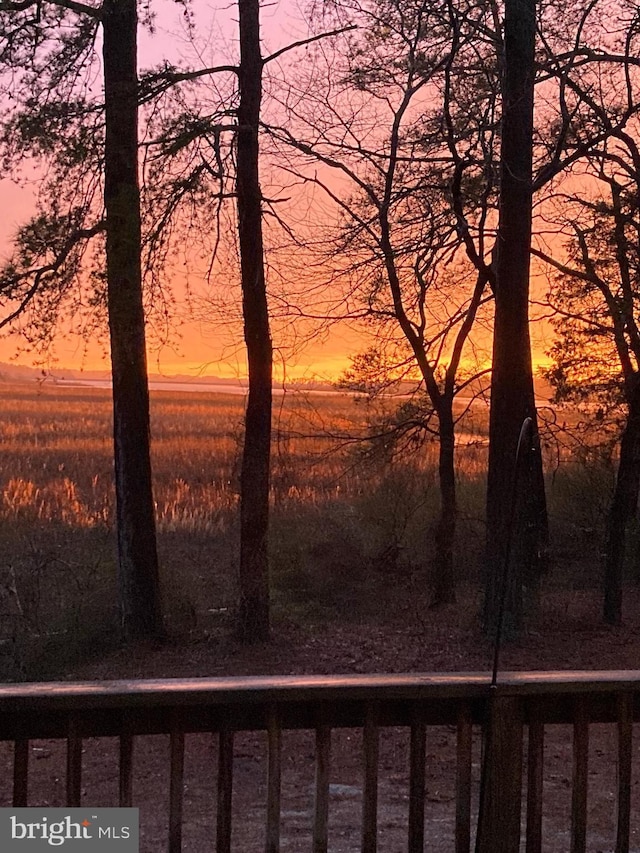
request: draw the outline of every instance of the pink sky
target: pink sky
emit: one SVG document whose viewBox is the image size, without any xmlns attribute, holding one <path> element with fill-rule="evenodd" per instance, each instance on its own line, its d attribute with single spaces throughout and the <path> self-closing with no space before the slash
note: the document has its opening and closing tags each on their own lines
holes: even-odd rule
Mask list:
<svg viewBox="0 0 640 853">
<path fill-rule="evenodd" d="M 158 13 L 155 34 L 140 33 L 141 68 L 166 60 L 195 67 L 200 64 L 213 65 L 236 61 L 236 13 L 234 4 L 215 10 L 204 0 L 193 0 L 197 53 L 195 57 L 179 8 L 170 0 L 155 0 L 154 7 Z M 242 377 L 246 374 L 241 325 L 219 328 L 213 317 L 209 320 L 185 320 L 178 328 L 171 345 L 156 349 L 150 347 L 149 358 L 150 371 L 167 374 L 184 373 Z M 349 365 L 349 358 L 368 345 L 355 329 L 342 324 L 318 341 L 312 341 L 292 358 L 286 356 L 290 336 L 279 340 L 277 326 L 274 330 L 274 343 L 287 358 L 287 378 L 334 378 Z M 262 21 L 265 55 L 309 33 L 294 0 L 278 0 L 263 7 Z M 6 179 L 0 182 L 0 195 L 5 213 L 0 222 L 0 253 L 6 255 L 10 238 L 20 223 L 28 217 L 33 203 L 33 188 L 16 186 Z M 109 365 L 104 355 L 104 344 L 86 344 L 76 339 L 61 336 L 55 347 L 55 364 L 61 368 L 107 369 Z M 16 339 L 0 339 L 0 361 L 16 360 Z M 196 291 L 207 292 L 204 283 L 195 273 L 191 278 Z M 178 299 L 184 296 L 184 287 L 178 279 L 173 281 Z M 276 373 L 281 376 L 283 356 L 276 354 Z M 27 354 L 19 358 L 20 363 L 32 363 Z M 239 314 L 239 303 L 233 312 Z"/>
<path fill-rule="evenodd" d="M 140 67 L 148 67 L 163 60 L 197 66 L 200 62 L 212 65 L 236 61 L 237 16 L 233 4 L 217 10 L 203 0 L 193 0 L 197 51 L 200 56 L 195 56 L 179 8 L 170 0 L 155 0 L 153 7 L 157 14 L 155 34 L 140 32 Z M 213 317 L 211 322 L 182 321 L 171 345 L 157 349 L 149 347 L 150 370 L 163 373 L 206 373 L 222 376 L 241 376 L 246 374 L 241 328 L 217 329 Z M 312 342 L 287 365 L 288 378 L 301 376 L 322 378 L 335 377 L 349 362 L 349 357 L 362 347 L 361 339 L 350 329 L 344 327 L 336 330 L 320 342 Z M 308 34 L 308 30 L 293 1 L 280 0 L 266 5 L 262 14 L 263 36 L 266 54 Z M 7 256 L 12 235 L 32 210 L 35 187 L 20 187 L 8 180 L 0 180 L 0 198 L 5 212 L 0 222 L 0 255 Z M 104 355 L 104 345 L 87 345 L 73 337 L 61 336 L 54 347 L 55 364 L 60 367 L 83 367 L 87 369 L 106 369 L 110 365 Z M 0 361 L 15 361 L 18 340 L 11 338 L 0 338 Z M 33 363 L 27 353 L 16 358 L 19 363 Z M 178 299 L 185 294 L 179 282 L 174 282 Z"/>
</svg>

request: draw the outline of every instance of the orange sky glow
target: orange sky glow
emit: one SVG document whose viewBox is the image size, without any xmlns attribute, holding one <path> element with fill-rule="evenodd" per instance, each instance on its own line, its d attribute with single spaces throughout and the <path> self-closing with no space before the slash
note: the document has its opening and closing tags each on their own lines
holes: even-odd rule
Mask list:
<svg viewBox="0 0 640 853">
<path fill-rule="evenodd" d="M 209 317 L 200 308 L 197 319 L 188 315 L 186 308 L 186 287 L 180 275 L 170 274 L 180 317 L 167 342 L 157 346 L 151 334 L 149 344 L 149 372 L 167 375 L 217 376 L 228 378 L 245 378 L 246 370 L 238 301 L 234 309 L 235 319 L 222 324 L 217 321 L 215 311 Z M 334 381 L 350 364 L 350 358 L 371 345 L 372 338 L 353 323 L 339 323 L 306 343 L 302 341 L 309 329 L 296 335 L 295 324 L 275 321 L 274 326 L 274 371 L 278 381 L 303 380 Z M 141 35 L 141 65 L 148 66 L 171 54 L 172 61 L 179 61 L 188 54 L 188 41 L 172 4 L 165 0 L 156 0 L 160 11 L 156 35 Z M 49 367 L 59 369 L 109 370 L 109 361 L 104 341 L 84 341 L 62 330 L 55 343 Z M 35 183 L 17 186 L 7 179 L 0 181 L 0 194 L 4 215 L 0 223 L 0 256 L 7 257 L 12 236 L 33 209 Z M 293 6 L 290 0 L 265 6 L 263 18 L 265 51 L 272 51 L 308 33 L 299 15 L 289 12 Z M 213 13 L 207 4 L 207 29 L 200 31 L 202 45 L 217 43 L 215 63 L 222 61 L 219 53 L 234 57 L 235 27 L 232 6 Z M 0 336 L 0 361 L 28 364 L 40 363 L 31 353 L 19 351 L 19 338 Z M 549 326 L 540 323 L 533 329 L 534 363 L 538 365 L 548 362 L 545 352 L 549 345 Z M 190 277 L 190 285 L 206 301 L 207 284 L 194 273 Z M 488 351 L 490 343 L 487 339 L 482 346 Z M 206 6 L 195 0 L 195 8 Z"/>
</svg>

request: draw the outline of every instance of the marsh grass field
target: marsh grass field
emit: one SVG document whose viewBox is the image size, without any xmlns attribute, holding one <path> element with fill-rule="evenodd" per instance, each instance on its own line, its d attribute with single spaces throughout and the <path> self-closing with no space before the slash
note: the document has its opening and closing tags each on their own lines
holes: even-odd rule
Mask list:
<svg viewBox="0 0 640 853">
<path fill-rule="evenodd" d="M 367 406 L 347 395 L 291 392 L 278 399 L 274 419 L 271 546 L 272 607 L 275 624 L 313 630 L 329 625 L 385 622 L 402 602 L 402 619 L 419 625 L 428 619 L 431 532 L 438 504 L 435 443 L 416 443 L 394 459 L 366 450 Z M 48 677 L 65 672 L 73 663 L 109 651 L 117 615 L 110 397 L 107 389 L 34 384 L 0 385 L 0 660 L 4 678 Z M 238 475 L 242 436 L 243 397 L 228 394 L 152 392 L 152 452 L 164 605 L 168 632 L 178 643 L 230 633 L 236 596 Z M 605 467 L 590 465 L 548 454 L 550 515 L 553 541 L 547 585 L 583 589 L 597 584 L 598 546 L 613 473 Z M 484 532 L 482 523 L 486 458 L 486 409 L 476 405 L 463 423 L 457 449 L 460 511 L 456 563 L 459 568 L 460 600 L 475 607 Z"/>
</svg>

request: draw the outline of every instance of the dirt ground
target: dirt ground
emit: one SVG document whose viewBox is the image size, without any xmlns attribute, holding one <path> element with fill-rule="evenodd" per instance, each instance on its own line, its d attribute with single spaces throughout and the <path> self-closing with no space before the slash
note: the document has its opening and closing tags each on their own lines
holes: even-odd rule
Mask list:
<svg viewBox="0 0 640 853">
<path fill-rule="evenodd" d="M 302 625 L 279 619 L 271 644 L 246 649 L 233 643 L 224 625 L 159 648 L 141 646 L 86 663 L 65 674 L 70 680 L 256 674 L 488 671 L 492 657 L 491 643 L 478 631 L 472 605 L 427 611 L 409 590 L 399 591 L 392 601 L 380 601 L 381 615 Z M 537 619 L 519 639 L 503 648 L 501 669 L 640 669 L 640 591 L 633 589 L 626 593 L 625 624 L 614 628 L 601 625 L 598 595 L 588 591 L 550 591 L 542 597 Z M 235 741 L 233 850 L 239 853 L 260 853 L 264 849 L 266 738 L 259 734 L 238 734 Z M 283 853 L 310 851 L 313 808 L 314 740 L 311 731 L 284 734 L 281 845 Z M 330 850 L 337 853 L 359 851 L 362 790 L 359 731 L 338 730 L 333 732 L 330 819 Z M 183 851 L 201 853 L 214 849 L 217 737 L 194 735 L 187 737 Z M 379 853 L 407 851 L 406 826 L 408 810 L 408 732 L 383 728 L 380 740 Z M 141 853 L 158 853 L 167 849 L 168 737 L 138 738 L 134 795 L 141 817 Z M 455 729 L 429 728 L 427 747 L 427 851 L 453 851 Z M 613 727 L 592 726 L 589 757 L 589 852 L 606 853 L 615 849 L 615 812 L 616 734 Z M 572 760 L 571 731 L 568 727 L 547 727 L 545 746 L 544 849 L 550 853 L 569 852 Z M 117 805 L 117 744 L 110 739 L 84 741 L 83 802 L 90 806 Z M 57 742 L 31 742 L 30 805 L 64 805 L 64 745 Z M 640 737 L 635 736 L 632 802 L 632 851 L 640 851 Z M 0 757 L 3 767 L 0 805 L 10 804 L 11 756 L 7 747 Z M 480 745 L 475 737 L 473 759 L 474 806 L 480 773 Z"/>
</svg>

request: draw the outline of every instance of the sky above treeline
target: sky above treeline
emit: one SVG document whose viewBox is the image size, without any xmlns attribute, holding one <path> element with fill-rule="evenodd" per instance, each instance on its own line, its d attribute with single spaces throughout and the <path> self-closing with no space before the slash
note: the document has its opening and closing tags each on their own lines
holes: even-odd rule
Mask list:
<svg viewBox="0 0 640 853">
<path fill-rule="evenodd" d="M 186 374 L 243 378 L 246 373 L 240 316 L 239 289 L 234 290 L 236 305 L 229 305 L 230 322 L 221 322 L 219 309 L 207 314 L 204 274 L 196 269 L 186 272 L 176 268 L 171 274 L 171 282 L 177 302 L 177 321 L 166 342 L 160 345 L 151 334 L 149 346 L 150 371 L 167 375 Z M 217 6 L 204 0 L 192 0 L 192 26 L 190 31 L 184 22 L 182 8 L 171 0 L 154 0 L 152 8 L 156 14 L 154 32 L 140 30 L 139 41 L 140 70 L 152 67 L 166 60 L 179 66 L 197 67 L 237 62 L 237 13 L 234 3 Z M 341 322 L 305 342 L 309 327 L 296 331 L 294 322 L 274 326 L 275 368 L 277 378 L 333 380 L 349 366 L 351 357 L 371 345 L 364 326 Z M 263 5 L 261 18 L 264 55 L 268 55 L 297 40 L 305 38 L 311 32 L 307 14 L 294 0 L 276 0 Z M 27 172 L 19 186 L 7 178 L 0 180 L 0 200 L 4 213 L 0 221 L 0 253 L 4 259 L 9 255 L 12 236 L 32 211 L 39 176 Z M 107 343 L 93 340 L 86 342 L 62 329 L 52 352 L 51 367 L 101 370 L 109 367 Z M 21 352 L 19 338 L 0 338 L 0 361 L 10 361 L 30 365 L 40 360 L 28 352 Z M 542 328 L 534 335 L 534 361 L 545 361 L 544 350 L 548 345 L 546 329 Z M 195 317 L 189 315 L 187 285 L 197 294 Z"/>
<path fill-rule="evenodd" d="M 191 7 L 193 25 L 190 32 L 184 21 L 182 9 L 171 0 L 154 0 L 152 6 L 155 16 L 153 33 L 139 28 L 139 68 L 146 69 L 165 61 L 189 67 L 212 66 L 237 61 L 237 12 L 234 4 L 215 4 L 200 0 L 192 0 Z M 246 372 L 241 326 L 236 323 L 231 326 L 199 309 L 197 319 L 189 319 L 187 306 L 182 305 L 177 312 L 180 316 L 166 346 L 156 346 L 152 335 L 149 344 L 149 369 L 162 374 L 208 374 L 225 377 L 244 377 Z M 275 372 L 282 378 L 285 371 L 288 378 L 333 379 L 350 363 L 350 357 L 362 348 L 363 334 L 343 323 L 302 347 L 296 342 L 273 340 L 276 347 L 282 346 L 282 356 L 276 355 Z M 309 27 L 303 12 L 293 0 L 276 0 L 264 5 L 261 14 L 263 54 L 267 55 L 309 34 Z M 9 254 L 12 236 L 33 210 L 38 178 L 34 175 L 19 186 L 9 179 L 0 179 L 0 200 L 4 213 L 0 221 L 0 251 L 4 259 Z M 64 331 L 57 340 L 53 352 L 52 366 L 92 370 L 108 368 L 109 362 L 105 343 L 92 341 L 86 342 Z M 27 352 L 18 352 L 21 342 L 14 337 L 0 339 L 0 360 L 31 364 L 35 359 Z M 176 271 L 172 283 L 179 305 L 185 297 L 185 283 L 181 271 Z M 189 274 L 189 285 L 198 291 L 198 272 Z"/>
</svg>

